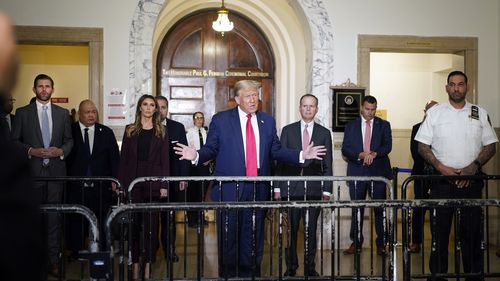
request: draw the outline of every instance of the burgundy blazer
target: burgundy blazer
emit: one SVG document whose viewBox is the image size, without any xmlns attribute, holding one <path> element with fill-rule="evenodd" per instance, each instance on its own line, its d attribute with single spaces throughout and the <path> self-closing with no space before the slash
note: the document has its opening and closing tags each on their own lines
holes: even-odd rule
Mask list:
<svg viewBox="0 0 500 281">
<path fill-rule="evenodd" d="M 127 191 L 131 182 L 138 177 L 137 173 L 138 159 L 137 153 L 138 149 L 138 135 L 127 137 L 125 132 L 123 137 L 119 170 L 118 174 L 118 178 Z M 163 139 L 153 136 L 149 152 L 149 161 L 147 169 L 141 169 L 149 172 L 140 176 L 155 176 L 162 177 L 170 175 L 169 154 L 169 139 L 166 133 Z M 159 197 L 161 188 L 168 188 L 168 182 L 154 182 L 150 184 L 146 183 L 145 185 L 134 187 L 132 193 L 134 201 L 143 200 L 151 198 L 158 199 Z M 143 198 L 136 198 L 137 195 Z M 149 193 L 150 188 L 151 186 L 151 193 Z M 139 189 L 147 189 L 148 190 L 141 190 Z"/>
</svg>

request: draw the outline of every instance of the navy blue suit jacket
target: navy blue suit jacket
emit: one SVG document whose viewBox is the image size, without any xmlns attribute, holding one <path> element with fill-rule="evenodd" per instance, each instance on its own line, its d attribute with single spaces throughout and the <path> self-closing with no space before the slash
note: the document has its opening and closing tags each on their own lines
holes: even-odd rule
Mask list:
<svg viewBox="0 0 500 281">
<path fill-rule="evenodd" d="M 198 165 L 215 158 L 216 162 L 214 176 L 245 176 L 246 172 L 244 146 L 238 110 L 238 106 L 236 108 L 221 112 L 213 116 L 208 132 L 207 139 L 205 145 L 198 151 L 199 155 Z M 272 160 L 278 160 L 299 165 L 299 150 L 295 150 L 283 148 L 277 136 L 276 126 L 274 118 L 267 114 L 259 111 L 256 114 L 258 122 L 260 139 L 260 152 L 259 175 L 264 176 L 271 176 Z M 237 197 L 235 183 L 223 183 L 222 192 L 220 186 L 215 186 L 212 192 L 212 201 L 236 201 L 241 198 L 243 189 L 241 184 L 239 190 L 241 191 Z M 265 183 L 257 184 L 256 200 L 269 200 L 271 192 L 269 184 Z"/>
<path fill-rule="evenodd" d="M 190 162 L 187 160 L 179 160 L 179 157 L 175 154 L 174 147 L 176 143 L 180 143 L 188 146 L 186 135 L 186 131 L 184 126 L 182 123 L 166 118 L 166 126 L 170 143 L 169 150 L 170 172 L 170 176 L 189 176 L 190 172 Z M 179 181 L 170 183 L 171 188 L 170 192 L 178 192 Z M 182 198 L 169 198 L 170 201 L 178 200 L 183 201 Z M 183 197 L 177 195 L 173 197 Z"/>
<path fill-rule="evenodd" d="M 370 149 L 378 154 L 371 166 L 363 166 L 363 160 L 358 159 L 359 154 L 363 151 L 363 142 L 361 126 L 361 117 L 358 117 L 347 124 L 345 128 L 344 137 L 342 148 L 342 154 L 348 161 L 347 172 L 347 176 L 382 176 L 392 180 L 392 174 L 390 162 L 388 155 L 392 149 L 392 139 L 390 123 L 377 117 L 373 119 L 372 137 L 371 138 Z"/>
</svg>

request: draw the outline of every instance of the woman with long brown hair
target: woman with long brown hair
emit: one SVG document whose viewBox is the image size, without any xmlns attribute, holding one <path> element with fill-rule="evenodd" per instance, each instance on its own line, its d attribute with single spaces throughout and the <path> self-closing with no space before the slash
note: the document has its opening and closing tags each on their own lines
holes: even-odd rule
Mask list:
<svg viewBox="0 0 500 281">
<path fill-rule="evenodd" d="M 161 123 L 158 104 L 152 95 L 142 95 L 137 104 L 135 122 L 126 127 L 121 150 L 120 168 L 118 178 L 126 189 L 135 178 L 149 176 L 169 176 L 169 142 L 166 130 Z M 143 246 L 145 254 L 143 258 L 145 263 L 143 274 L 146 279 L 151 278 L 151 265 L 155 260 L 155 252 L 158 247 L 158 212 L 149 212 L 134 216 L 134 222 L 132 228 L 133 239 L 131 243 L 132 249 L 133 279 L 139 279 L 139 254 L 140 240 L 144 241 Z M 160 198 L 167 197 L 168 193 L 168 184 L 164 182 L 154 182 L 135 185 L 130 195 L 133 203 L 158 202 Z M 143 237 L 139 237 L 142 223 Z"/>
</svg>

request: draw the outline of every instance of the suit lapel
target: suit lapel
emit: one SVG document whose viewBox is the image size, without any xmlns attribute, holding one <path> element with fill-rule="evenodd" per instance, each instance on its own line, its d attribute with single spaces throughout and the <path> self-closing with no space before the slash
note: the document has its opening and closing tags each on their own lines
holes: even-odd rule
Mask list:
<svg viewBox="0 0 500 281">
<path fill-rule="evenodd" d="M 55 132 L 63 131 L 58 129 L 59 121 L 61 118 L 59 117 L 59 113 L 53 104 L 51 102 L 51 109 L 52 127 L 50 143 L 50 146 L 52 146 L 53 140 L 57 139 L 56 138 L 55 134 L 57 133 Z"/>
<path fill-rule="evenodd" d="M 356 142 L 358 148 L 359 146 L 362 152 L 363 150 L 363 135 L 361 125 L 361 117 L 360 117 L 356 119 L 355 127 L 356 135 L 357 133 Z"/>
<path fill-rule="evenodd" d="M 380 137 L 379 138 L 380 128 L 379 130 L 380 124 L 380 120 L 379 120 L 376 118 L 374 118 L 373 121 L 373 125 L 371 138 L 370 145 L 370 150 L 373 151 L 373 147 L 375 144 L 375 140 L 379 139 Z"/>
<path fill-rule="evenodd" d="M 256 114 L 257 121 L 259 132 L 259 155 L 260 153 L 259 162 L 259 167 L 263 167 L 263 159 L 266 158 L 261 155 L 266 151 L 266 146 L 267 142 L 266 141 L 266 137 L 264 132 L 266 131 L 266 125 L 263 119 L 261 119 L 261 115 L 259 111 L 257 111 Z"/>
<path fill-rule="evenodd" d="M 34 119 L 33 125 L 35 129 L 32 131 L 34 131 L 39 142 L 42 146 L 43 148 L 43 139 L 41 130 L 40 121 L 38 115 L 36 103 L 37 102 L 33 103 L 29 106 L 30 114 L 33 118 L 33 121 Z"/>
<path fill-rule="evenodd" d="M 295 148 L 301 150 L 302 150 L 302 140 L 301 125 L 300 121 L 295 123 L 294 122 L 293 132 L 291 138 L 291 148 Z"/>
<path fill-rule="evenodd" d="M 94 153 L 100 151 L 98 150 L 101 143 L 102 145 L 104 141 L 102 135 L 103 133 L 97 123 L 96 123 L 94 127 L 94 138 L 92 147 L 91 152 L 91 158 Z"/>
<path fill-rule="evenodd" d="M 240 119 L 238 108 L 237 106 L 232 112 L 232 117 L 230 121 L 232 128 L 233 126 L 232 131 L 237 132 L 235 138 L 236 136 L 236 141 L 235 143 L 239 145 L 237 145 L 240 158 L 243 163 L 245 163 L 244 147 L 244 142 L 242 134 Z"/>
</svg>

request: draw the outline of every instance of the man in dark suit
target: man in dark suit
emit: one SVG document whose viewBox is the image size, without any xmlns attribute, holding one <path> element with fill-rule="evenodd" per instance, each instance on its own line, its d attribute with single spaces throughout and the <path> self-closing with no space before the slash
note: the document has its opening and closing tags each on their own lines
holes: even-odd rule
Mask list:
<svg viewBox="0 0 500 281">
<path fill-rule="evenodd" d="M 342 150 L 342 154 L 346 159 L 348 163 L 347 170 L 347 176 L 380 176 L 391 179 L 392 177 L 390 162 L 388 155 L 392 149 L 392 140 L 390 123 L 375 116 L 377 105 L 377 100 L 372 96 L 365 96 L 362 100 L 360 112 L 361 116 L 348 123 L 345 128 Z M 349 192 L 351 200 L 365 200 L 367 193 L 369 193 L 372 199 L 386 199 L 386 185 L 382 182 L 349 182 Z M 383 210 L 380 208 L 375 208 L 376 245 L 378 255 L 385 255 Z M 353 242 L 348 249 L 344 251 L 344 254 L 355 254 L 356 246 L 361 249 L 363 241 L 363 222 L 361 221 L 358 231 L 360 234 L 360 241 L 355 241 L 359 234 L 355 232 L 355 221 L 357 210 L 353 208 L 351 222 L 350 237 Z M 360 208 L 362 221 L 364 214 L 364 208 Z"/>
<path fill-rule="evenodd" d="M 430 174 L 428 169 L 433 167 L 427 164 L 418 151 L 418 142 L 414 139 L 422 123 L 421 122 L 414 125 L 412 128 L 410 143 L 410 147 L 412 158 L 414 162 L 411 175 L 423 175 Z M 410 253 L 420 253 L 421 248 L 423 229 L 423 225 L 425 217 L 426 208 L 416 208 L 413 210 L 412 225 L 412 243 L 410 246 Z M 429 199 L 429 192 L 430 186 L 428 181 L 414 180 L 414 191 L 415 199 Z M 438 103 L 432 100 L 425 105 L 424 114 L 433 106 Z M 425 121 L 425 114 L 424 119 Z"/>
<path fill-rule="evenodd" d="M 13 109 L 13 104 L 15 100 L 12 96 L 11 94 L 7 94 L 1 111 L 0 111 L 2 115 L 0 118 L 1 119 L 0 121 L 6 123 L 3 123 L 4 128 L 3 135 L 8 137 L 9 139 L 10 137 L 10 133 L 12 130 L 12 124 L 14 120 L 15 115 L 11 114 L 11 113 Z"/>
<path fill-rule="evenodd" d="M 318 145 L 324 145 L 326 149 L 326 154 L 323 160 L 308 160 L 303 164 L 299 166 L 295 166 L 280 162 L 277 170 L 279 176 L 332 176 L 332 144 L 330 131 L 326 128 L 314 122 L 314 118 L 318 111 L 318 100 L 314 95 L 306 94 L 300 98 L 299 110 L 302 120 L 283 127 L 280 139 L 283 146 L 292 149 L 303 149 L 312 142 Z M 279 182 L 279 188 L 275 189 L 274 199 L 288 201 L 322 200 L 329 200 L 332 193 L 332 182 L 324 182 L 323 187 L 321 182 L 308 182 L 307 186 L 302 182 L 292 181 L 289 185 L 285 182 Z M 290 235 L 286 258 L 287 269 L 284 276 L 295 276 L 298 267 L 297 246 L 297 236 L 300 219 L 303 218 L 304 226 L 306 230 L 306 209 L 291 209 L 288 214 L 290 231 Z M 316 238 L 317 221 L 321 210 L 317 208 L 308 209 L 309 219 L 306 235 L 307 234 L 309 238 L 308 242 L 305 274 L 309 276 L 320 276 L 315 268 Z"/>
<path fill-rule="evenodd" d="M 163 96 L 157 96 L 156 99 L 158 103 L 161 117 L 163 123 L 166 127 L 170 143 L 170 151 L 169 155 L 170 165 L 170 176 L 189 176 L 189 169 L 190 165 L 189 161 L 181 160 L 175 155 L 173 148 L 177 142 L 186 145 L 187 145 L 186 131 L 183 124 L 174 120 L 167 118 L 168 114 L 168 100 Z M 167 212 L 161 212 L 161 236 L 165 257 L 168 258 L 171 251 L 172 261 L 176 263 L 179 259 L 175 251 L 175 242 L 176 238 L 175 223 L 175 213 L 173 214 L 174 220 L 173 231 L 168 235 L 170 227 L 169 221 L 171 215 Z M 185 190 L 187 186 L 187 181 L 182 181 L 178 182 L 170 182 L 169 196 L 163 200 L 170 202 L 185 202 Z M 173 246 L 170 250 L 169 246 Z"/>
<path fill-rule="evenodd" d="M 39 74 L 34 81 L 33 91 L 36 96 L 36 102 L 17 109 L 12 132 L 12 139 L 18 143 L 30 160 L 31 171 L 33 175 L 42 177 L 61 176 L 66 176 L 66 158 L 69 154 L 73 146 L 73 142 L 69 117 L 69 111 L 51 103 L 50 98 L 54 91 L 54 84 L 52 78 L 45 74 Z M 49 252 L 49 272 L 59 277 L 59 269 L 57 265 L 59 260 L 60 225 L 56 214 L 47 214 L 47 224 Z M 61 203 L 63 191 L 63 183 L 46 182 L 37 184 L 42 202 L 55 204 Z"/>
<path fill-rule="evenodd" d="M 209 129 L 206 144 L 197 152 L 194 148 L 179 144 L 175 149 L 177 154 L 183 159 L 191 160 L 195 164 L 200 165 L 210 160 L 216 159 L 214 176 L 267 176 L 271 175 L 272 159 L 298 164 L 308 159 L 318 159 L 325 154 L 325 146 L 314 146 L 313 142 L 302 151 L 289 149 L 282 147 L 276 133 L 275 120 L 266 113 L 258 111 L 259 94 L 260 82 L 243 79 L 235 84 L 234 89 L 235 97 L 238 107 L 218 113 L 213 116 Z M 263 242 L 264 210 L 248 208 L 240 211 L 230 210 L 217 212 L 217 226 L 219 261 L 219 277 L 248 277 L 253 275 L 260 276 L 260 268 L 263 252 Z M 250 182 L 239 184 L 232 182 L 226 182 L 219 185 L 214 186 L 212 192 L 212 200 L 216 202 L 223 201 L 262 201 L 269 200 L 271 192 L 268 183 L 262 182 L 255 184 Z M 252 246 L 252 238 L 255 234 L 255 246 Z M 255 221 L 255 231 L 252 230 L 252 221 Z M 252 257 L 252 250 L 255 250 L 255 258 Z"/>
<path fill-rule="evenodd" d="M 72 123 L 72 134 L 74 142 L 74 146 L 67 159 L 68 167 L 68 175 L 73 176 L 84 176 L 89 177 L 93 176 L 112 177 L 117 177 L 119 164 L 119 151 L 115 135 L 111 129 L 101 124 L 97 123 L 97 118 L 98 114 L 97 109 L 91 100 L 85 100 L 80 103 L 78 112 L 79 122 Z M 115 185 L 108 182 L 93 182 L 81 183 L 72 182 L 67 194 L 69 203 L 86 205 L 96 214 L 101 228 L 100 244 L 103 249 L 105 245 L 105 218 L 108 212 L 112 202 L 112 192 L 116 189 Z M 72 251 L 73 255 L 83 248 L 84 241 L 88 233 L 88 225 L 81 215 L 70 216 L 67 241 L 69 248 Z"/>
<path fill-rule="evenodd" d="M 194 126 L 187 129 L 186 136 L 189 146 L 195 147 L 198 150 L 206 143 L 207 129 L 204 125 L 204 114 L 201 112 L 195 112 L 193 115 L 193 124 Z M 208 189 L 209 183 L 204 181 L 193 181 L 189 183 L 189 187 L 187 190 L 187 200 L 190 202 L 203 202 Z M 210 176 L 210 172 L 213 162 L 209 161 L 199 166 L 193 164 L 190 168 L 190 175 L 195 176 L 206 177 Z M 188 221 L 188 227 L 198 228 L 198 223 L 205 223 L 205 220 L 202 216 L 202 212 L 198 211 L 187 211 Z"/>
</svg>

